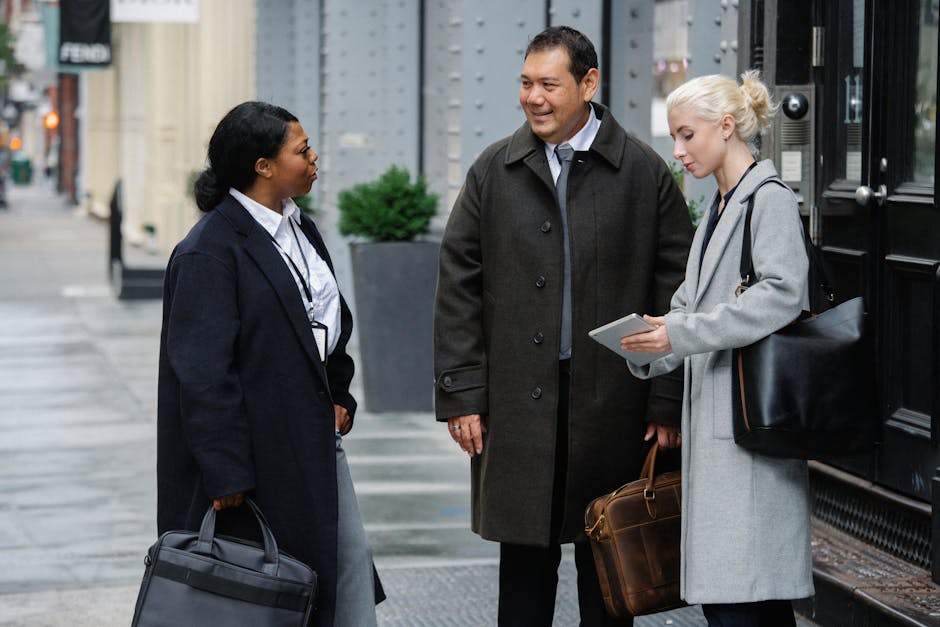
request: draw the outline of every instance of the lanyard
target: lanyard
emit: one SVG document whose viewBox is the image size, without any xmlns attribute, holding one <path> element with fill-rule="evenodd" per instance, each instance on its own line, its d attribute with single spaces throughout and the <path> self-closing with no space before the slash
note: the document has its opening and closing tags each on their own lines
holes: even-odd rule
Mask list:
<svg viewBox="0 0 940 627">
<path fill-rule="evenodd" d="M 303 281 L 303 277 L 300 277 L 306 295 L 312 311 L 313 304 L 313 300 L 310 288 L 312 285 L 310 270 L 310 265 L 307 260 L 302 246 L 298 236 L 294 222 L 289 217 L 288 219 L 295 242 L 302 259 L 306 272 L 306 282 Z"/>
<path fill-rule="evenodd" d="M 306 270 L 307 281 L 295 262 L 292 258 L 269 232 L 265 231 L 279 251 L 283 254 L 297 278 L 300 281 L 307 304 L 307 311 L 310 322 L 314 321 L 313 311 L 314 307 L 312 293 L 308 281 L 310 281 L 310 271 L 309 264 L 304 253 L 296 232 L 293 221 L 288 218 L 294 237 L 296 243 Z"/>
<path fill-rule="evenodd" d="M 315 319 L 313 298 L 311 290 L 312 282 L 310 276 L 310 266 L 305 254 L 295 227 L 293 221 L 288 218 L 294 238 L 306 270 L 306 281 L 297 264 L 269 232 L 265 229 L 274 244 L 287 260 L 296 277 L 300 281 L 307 304 L 307 315 L 321 359 L 325 365 L 328 358 L 328 327 Z"/>
</svg>

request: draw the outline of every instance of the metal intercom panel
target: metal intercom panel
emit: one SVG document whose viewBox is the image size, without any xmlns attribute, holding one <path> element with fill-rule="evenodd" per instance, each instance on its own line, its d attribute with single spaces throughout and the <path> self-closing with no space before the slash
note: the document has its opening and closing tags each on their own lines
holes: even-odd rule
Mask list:
<svg viewBox="0 0 940 627">
<path fill-rule="evenodd" d="M 780 106 L 772 127 L 772 141 L 773 159 L 783 181 L 793 189 L 800 203 L 800 210 L 803 215 L 809 215 L 814 200 L 814 162 L 815 148 L 813 122 L 815 115 L 814 85 L 778 85 L 775 89 L 775 99 Z"/>
</svg>

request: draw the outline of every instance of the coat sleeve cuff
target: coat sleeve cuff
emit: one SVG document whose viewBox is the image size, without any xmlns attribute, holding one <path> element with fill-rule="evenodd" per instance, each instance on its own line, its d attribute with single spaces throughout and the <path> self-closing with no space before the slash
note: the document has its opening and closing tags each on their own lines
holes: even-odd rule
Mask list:
<svg viewBox="0 0 940 627">
<path fill-rule="evenodd" d="M 475 414 L 485 414 L 487 410 L 486 370 L 480 366 L 470 366 L 445 370 L 440 373 L 435 382 L 435 405 L 437 420 L 443 421 L 456 416 Z"/>
<path fill-rule="evenodd" d="M 209 498 L 214 499 L 239 493 L 246 493 L 254 490 L 256 486 L 252 470 L 248 467 L 236 467 L 231 464 L 231 460 L 225 460 L 230 463 L 222 462 L 228 470 L 225 474 L 211 475 L 203 474 L 203 486 Z"/>
<path fill-rule="evenodd" d="M 651 382 L 650 393 L 647 408 L 647 419 L 663 426 L 679 426 L 681 422 L 683 387 L 683 373 L 681 368 L 675 371 L 656 378 Z"/>
</svg>

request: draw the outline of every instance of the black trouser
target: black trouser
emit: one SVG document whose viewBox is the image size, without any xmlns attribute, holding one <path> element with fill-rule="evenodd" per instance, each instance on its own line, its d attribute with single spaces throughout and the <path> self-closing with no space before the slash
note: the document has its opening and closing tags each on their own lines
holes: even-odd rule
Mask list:
<svg viewBox="0 0 940 627">
<path fill-rule="evenodd" d="M 792 603 L 788 600 L 771 600 L 759 602 L 732 604 L 703 604 L 702 608 L 709 627 L 795 627 L 795 620 L 792 607 Z"/>
<path fill-rule="evenodd" d="M 557 573 L 561 554 L 560 543 L 552 542 L 547 548 L 506 543 L 500 543 L 499 596 L 499 625 L 503 627 L 551 627 L 553 619 L 558 579 Z M 587 540 L 575 543 L 575 558 L 580 616 L 582 627 L 613 627 L 633 624 L 632 619 L 614 619 L 608 616 L 604 607 L 590 546 Z M 559 537 L 563 523 L 568 442 L 568 417 L 570 381 L 569 361 L 564 359 L 560 364 L 556 444 L 556 456 L 550 537 L 554 539 Z"/>
</svg>

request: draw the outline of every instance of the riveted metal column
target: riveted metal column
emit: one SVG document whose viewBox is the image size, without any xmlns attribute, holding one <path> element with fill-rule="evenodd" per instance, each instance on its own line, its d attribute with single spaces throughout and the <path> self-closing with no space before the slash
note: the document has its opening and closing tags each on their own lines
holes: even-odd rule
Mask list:
<svg viewBox="0 0 940 627">
<path fill-rule="evenodd" d="M 292 40 L 288 35 L 291 31 L 290 24 L 293 12 L 293 2 L 282 0 L 256 0 L 256 13 L 257 19 L 255 36 L 256 46 L 256 83 L 257 97 L 261 100 L 273 102 L 275 94 L 285 95 L 288 91 L 288 87 L 293 77 L 292 71 L 296 57 L 292 53 Z"/>
<path fill-rule="evenodd" d="M 459 77 L 459 45 L 456 31 L 451 23 L 459 8 L 459 0 L 426 0 L 424 19 L 424 84 L 421 89 L 424 102 L 423 136 L 424 172 L 431 190 L 440 195 L 439 213 L 432 224 L 432 232 L 441 233 L 461 179 L 458 171 L 452 182 L 449 173 L 450 156 L 449 111 L 449 102 L 458 98 L 457 82 L 453 77 Z M 459 134 L 455 140 L 459 152 Z"/>
<path fill-rule="evenodd" d="M 611 55 L 609 103 L 613 114 L 624 127 L 645 142 L 649 142 L 651 134 L 650 117 L 652 102 L 652 80 L 654 4 L 643 0 L 630 0 L 613 3 L 611 9 Z"/>
<path fill-rule="evenodd" d="M 687 19 L 689 26 L 689 61 L 688 74 L 690 78 L 703 75 L 718 73 L 734 76 L 738 73 L 737 64 L 738 0 L 722 0 L 718 2 L 689 2 L 690 13 Z"/>
<path fill-rule="evenodd" d="M 257 0 L 257 15 L 256 46 L 257 72 L 256 88 L 258 99 L 282 106 L 298 117 L 316 150 L 321 145 L 320 138 L 320 0 Z"/>
<path fill-rule="evenodd" d="M 611 44 L 603 38 L 603 0 L 551 0 L 549 11 L 550 26 L 570 26 L 580 31 L 591 40 L 595 47 L 599 62 L 599 69 L 603 76 L 609 69 L 604 67 L 604 47 Z M 606 101 L 607 96 L 603 91 L 603 80 L 594 100 L 598 102 Z"/>
<path fill-rule="evenodd" d="M 361 0 L 354 2 L 325 0 L 323 73 L 324 137 L 330 150 L 325 154 L 324 166 L 328 168 L 330 188 L 335 192 L 353 183 L 377 177 L 391 164 L 403 165 L 414 172 L 417 160 L 417 101 L 420 95 L 418 80 L 418 1 L 412 0 L 378 3 Z"/>
<path fill-rule="evenodd" d="M 552 0 L 549 11 L 550 25 L 559 26 L 570 26 L 580 31 L 592 41 L 598 55 L 600 73 L 606 72 L 607 68 L 603 67 L 603 56 L 604 46 L 610 43 L 604 41 L 602 23 L 603 4 L 602 0 Z M 606 95 L 600 87 L 594 101 L 600 102 L 606 100 Z"/>
<path fill-rule="evenodd" d="M 463 2 L 455 26 L 460 33 L 459 42 L 460 68 L 455 80 L 459 85 L 459 96 L 448 105 L 453 110 L 459 110 L 459 124 L 456 129 L 460 136 L 460 181 L 478 154 L 489 144 L 513 132 L 525 119 L 518 100 L 519 77 L 528 41 L 544 27 L 545 5 L 541 0 L 525 0 L 509 3 L 502 0 L 479 0 L 474 2 Z"/>
<path fill-rule="evenodd" d="M 335 229 L 337 218 L 336 199 L 339 191 L 357 183 L 376 178 L 391 165 L 402 165 L 415 174 L 418 154 L 419 70 L 419 0 L 400 0 L 378 3 L 367 0 L 322 0 L 321 80 L 322 126 L 320 197 L 320 213 L 318 220 L 333 256 L 341 257 L 336 264 L 341 285 L 351 285 L 345 244 Z"/>
<path fill-rule="evenodd" d="M 718 50 L 712 60 L 720 58 L 720 73 L 734 77 L 746 68 L 739 68 L 739 57 L 738 53 L 739 47 L 739 0 L 721 0 L 720 27 L 720 39 L 718 45 Z"/>
<path fill-rule="evenodd" d="M 689 30 L 688 78 L 711 74 L 719 73 L 734 77 L 739 73 L 737 66 L 738 0 L 722 0 L 718 2 L 689 1 L 689 14 L 686 18 Z M 705 198 L 705 202 L 709 204 L 715 188 L 712 178 L 698 179 L 686 177 L 686 198 Z"/>
<path fill-rule="evenodd" d="M 602 14 L 603 2 L 599 0 L 551 0 L 549 11 L 550 25 L 555 26 L 570 26 L 580 31 L 592 41 L 597 49 L 599 57 L 602 44 Z"/>
</svg>

